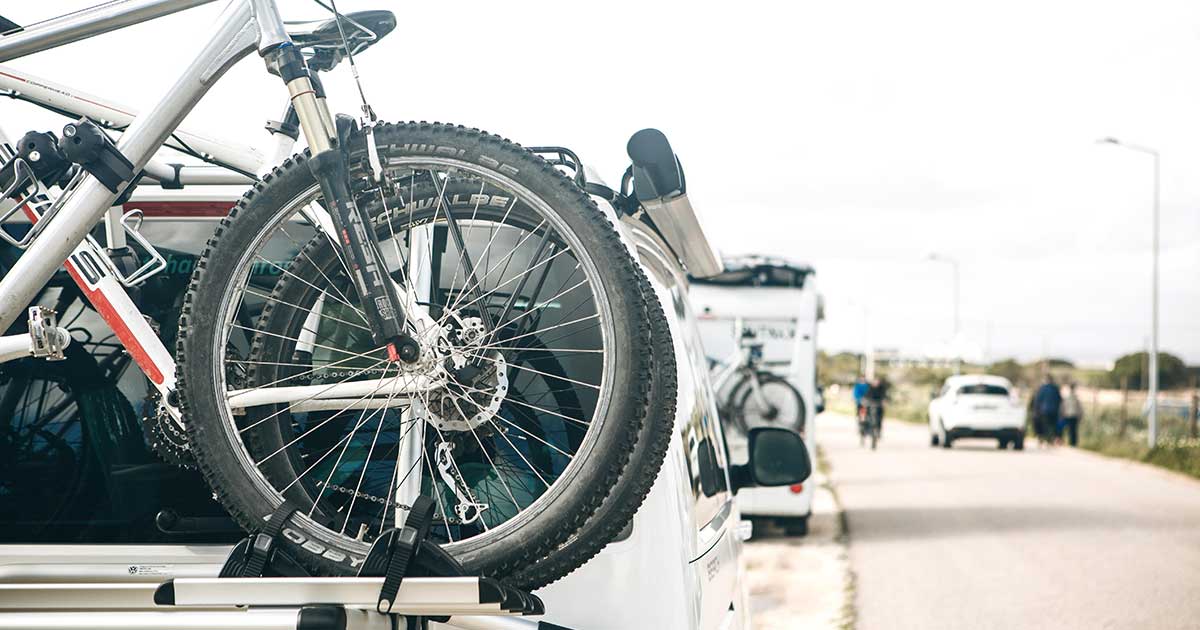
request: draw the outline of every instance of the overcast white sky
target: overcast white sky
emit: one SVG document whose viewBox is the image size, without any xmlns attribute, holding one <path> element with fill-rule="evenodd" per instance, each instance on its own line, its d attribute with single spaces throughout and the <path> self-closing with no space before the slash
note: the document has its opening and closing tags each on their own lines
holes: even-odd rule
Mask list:
<svg viewBox="0 0 1200 630">
<path fill-rule="evenodd" d="M 821 345 L 828 350 L 862 348 L 865 309 L 874 345 L 916 352 L 946 342 L 952 331 L 951 267 L 924 260 L 933 251 L 961 262 L 963 335 L 992 358 L 1055 355 L 1098 364 L 1142 347 L 1149 334 L 1151 159 L 1094 141 L 1106 135 L 1157 148 L 1162 153 L 1162 348 L 1200 363 L 1200 6 L 1195 0 L 966 2 L 962 1 L 718 2 L 408 2 L 339 0 L 340 9 L 391 8 L 402 17 L 398 29 L 359 59 L 369 97 L 384 119 L 440 120 L 484 128 L 528 145 L 559 144 L 571 147 L 614 183 L 626 166 L 625 142 L 631 133 L 649 125 L 666 131 L 687 170 L 690 192 L 720 250 L 729 253 L 770 253 L 812 262 L 828 304 Z M 221 4 L 215 4 L 14 62 L 13 66 L 142 108 L 151 104 L 200 45 Z M 282 88 L 254 56 L 233 69 L 186 124 L 265 145 L 262 123 L 283 107 Z M 58 0 L 50 3 L 5 2 L 2 14 L 22 24 L 93 3 Z M 9 134 L 62 125 L 20 104 L 0 103 Z M 326 82 L 342 111 L 357 111 L 347 72 Z M 285 18 L 319 17 L 321 9 L 307 0 L 280 0 Z"/>
</svg>

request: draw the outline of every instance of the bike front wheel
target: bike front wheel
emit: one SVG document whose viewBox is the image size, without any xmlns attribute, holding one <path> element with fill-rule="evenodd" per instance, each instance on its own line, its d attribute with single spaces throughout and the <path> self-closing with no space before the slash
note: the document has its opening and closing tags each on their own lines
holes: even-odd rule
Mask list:
<svg viewBox="0 0 1200 630">
<path fill-rule="evenodd" d="M 375 538 L 385 529 L 402 524 L 415 497 L 428 496 L 437 506 L 430 534 L 472 572 L 503 577 L 546 560 L 592 519 L 611 488 L 627 475 L 653 480 L 663 456 L 628 463 L 645 423 L 651 373 L 649 312 L 636 265 L 611 225 L 578 187 L 540 158 L 502 139 L 459 127 L 424 123 L 376 127 L 375 139 L 387 177 L 381 185 L 371 179 L 364 141 L 351 148 L 352 179 L 380 246 L 386 277 L 395 283 L 422 349 L 418 361 L 403 364 L 374 343 L 346 263 L 324 216 L 324 202 L 304 156 L 292 158 L 251 190 L 221 224 L 197 266 L 180 327 L 180 379 L 191 440 L 200 467 L 223 504 L 244 527 L 255 530 L 285 499 L 298 507 L 284 527 L 283 540 L 290 554 L 317 574 L 353 574 Z M 575 569 L 569 562 L 550 562 L 557 574 Z"/>
</svg>

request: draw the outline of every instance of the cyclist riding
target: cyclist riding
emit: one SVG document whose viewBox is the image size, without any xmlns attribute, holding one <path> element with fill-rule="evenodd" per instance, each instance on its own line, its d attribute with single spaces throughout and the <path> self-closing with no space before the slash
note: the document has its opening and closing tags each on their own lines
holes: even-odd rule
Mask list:
<svg viewBox="0 0 1200 630">
<path fill-rule="evenodd" d="M 870 386 L 862 375 L 859 374 L 853 388 L 853 396 L 855 404 L 856 413 L 856 417 L 861 417 L 863 409 L 863 400 Z"/>
<path fill-rule="evenodd" d="M 864 396 L 863 403 L 865 410 L 865 420 L 869 422 L 873 448 L 881 435 L 884 412 L 884 404 L 888 397 L 890 385 L 883 377 L 876 377 L 871 383 Z"/>
</svg>

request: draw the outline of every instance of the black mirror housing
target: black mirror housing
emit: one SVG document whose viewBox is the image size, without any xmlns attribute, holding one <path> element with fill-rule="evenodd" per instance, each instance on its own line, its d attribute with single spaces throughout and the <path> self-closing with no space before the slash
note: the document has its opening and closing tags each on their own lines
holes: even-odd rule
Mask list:
<svg viewBox="0 0 1200 630">
<path fill-rule="evenodd" d="M 686 186 L 681 166 L 665 135 L 657 129 L 649 128 L 635 133 L 627 143 L 627 152 L 633 164 L 633 189 L 636 197 L 642 201 L 686 193 Z"/>
<path fill-rule="evenodd" d="M 789 485 L 805 481 L 812 474 L 812 465 L 807 448 L 801 436 L 797 433 L 788 429 L 769 427 L 758 427 L 750 430 L 748 435 L 749 459 L 748 464 L 732 467 L 730 473 L 735 492 L 742 487 L 759 486 L 769 487 Z"/>
</svg>

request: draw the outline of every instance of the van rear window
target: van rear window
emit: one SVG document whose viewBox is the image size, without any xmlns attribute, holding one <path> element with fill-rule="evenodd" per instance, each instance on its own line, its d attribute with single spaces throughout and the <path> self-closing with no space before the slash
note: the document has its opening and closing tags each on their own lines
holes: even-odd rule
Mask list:
<svg viewBox="0 0 1200 630">
<path fill-rule="evenodd" d="M 988 395 L 1008 396 L 1009 392 L 1007 388 L 999 385 L 989 384 L 970 384 L 959 387 L 958 394 L 965 394 Z"/>
</svg>

